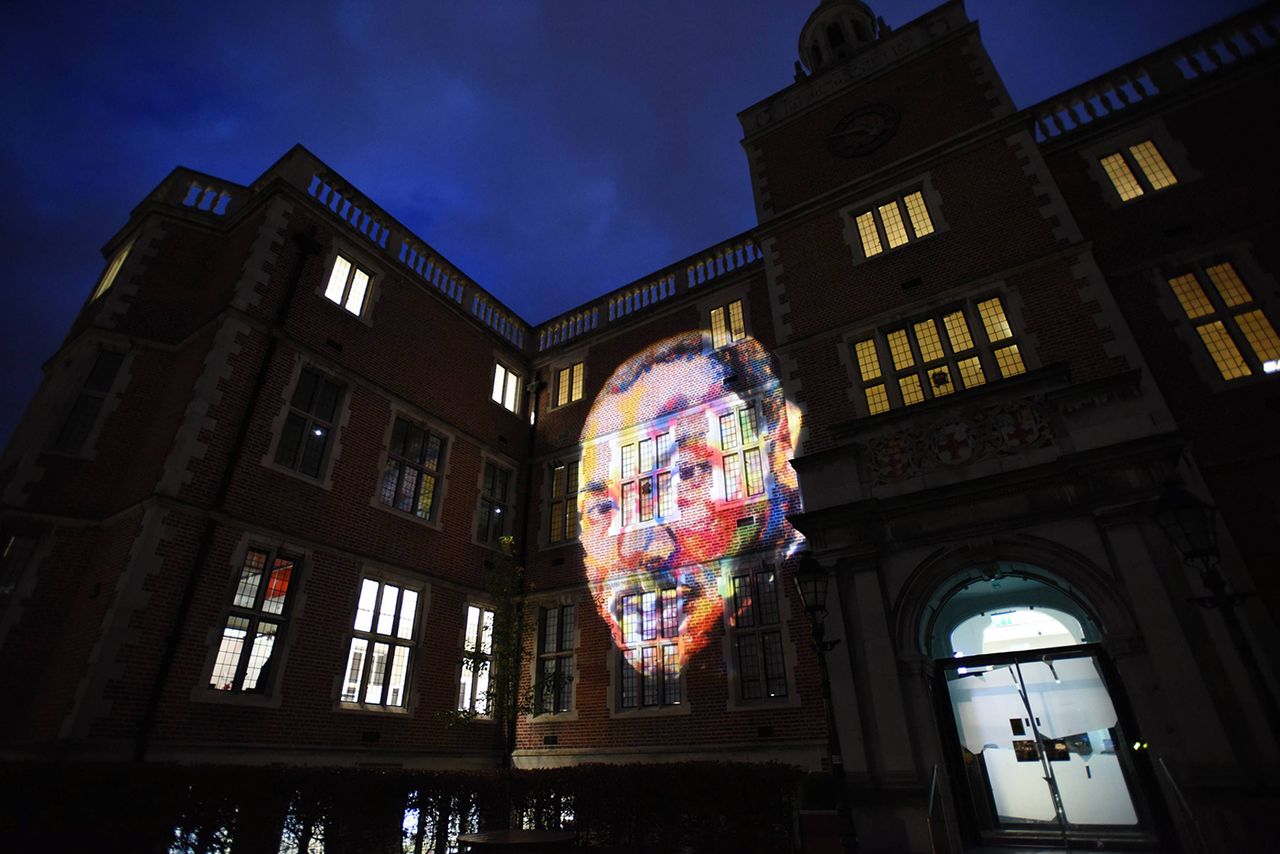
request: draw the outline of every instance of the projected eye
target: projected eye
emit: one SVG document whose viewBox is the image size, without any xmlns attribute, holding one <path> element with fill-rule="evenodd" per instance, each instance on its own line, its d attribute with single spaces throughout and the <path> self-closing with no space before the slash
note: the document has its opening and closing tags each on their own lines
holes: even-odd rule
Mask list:
<svg viewBox="0 0 1280 854">
<path fill-rule="evenodd" d="M 614 503 L 610 500 L 600 500 L 588 504 L 586 508 L 586 515 L 589 520 L 593 522 L 603 522 L 608 520 L 611 516 L 615 509 Z"/>
<path fill-rule="evenodd" d="M 685 465 L 681 466 L 679 470 L 681 479 L 687 481 L 709 477 L 711 475 L 712 469 L 710 462 L 705 461 L 698 463 Z"/>
</svg>

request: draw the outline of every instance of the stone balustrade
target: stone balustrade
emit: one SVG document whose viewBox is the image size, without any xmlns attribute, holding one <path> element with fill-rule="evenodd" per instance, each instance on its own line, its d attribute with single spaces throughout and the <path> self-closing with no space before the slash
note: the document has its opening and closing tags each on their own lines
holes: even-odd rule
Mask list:
<svg viewBox="0 0 1280 854">
<path fill-rule="evenodd" d="M 1162 94 L 1178 90 L 1222 68 L 1251 58 L 1276 46 L 1280 39 L 1280 15 L 1274 3 L 1264 7 L 1247 11 L 1216 26 L 1173 44 L 1029 108 L 1037 141 L 1043 143 L 1057 140 L 1086 125 Z"/>
<path fill-rule="evenodd" d="M 763 256 L 749 233 L 735 237 L 724 243 L 695 254 L 635 283 L 622 287 L 568 313 L 538 326 L 537 347 L 539 352 L 567 343 L 599 328 L 602 318 L 606 324 L 619 323 L 637 313 L 733 272 L 759 263 Z"/>
</svg>

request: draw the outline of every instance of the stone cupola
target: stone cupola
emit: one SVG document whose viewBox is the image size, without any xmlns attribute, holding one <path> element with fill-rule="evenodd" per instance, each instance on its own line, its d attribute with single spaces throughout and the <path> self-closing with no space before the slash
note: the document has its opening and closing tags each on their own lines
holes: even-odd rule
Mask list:
<svg viewBox="0 0 1280 854">
<path fill-rule="evenodd" d="M 875 42 L 877 35 L 877 21 L 870 7 L 860 0 L 823 0 L 811 14 L 801 30 L 799 41 L 800 58 L 810 73 L 816 73 L 842 61 Z"/>
</svg>

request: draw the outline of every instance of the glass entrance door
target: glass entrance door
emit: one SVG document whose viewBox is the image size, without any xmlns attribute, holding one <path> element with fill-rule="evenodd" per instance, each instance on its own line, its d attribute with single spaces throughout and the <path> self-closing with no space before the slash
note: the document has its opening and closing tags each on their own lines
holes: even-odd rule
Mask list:
<svg viewBox="0 0 1280 854">
<path fill-rule="evenodd" d="M 1141 831 L 1132 790 L 1127 750 L 1115 708 L 1101 672 L 1096 654 L 1075 646 L 965 658 L 945 662 L 943 674 L 966 783 L 982 829 L 995 832 L 1040 830 L 1048 835 L 1067 837 Z"/>
</svg>

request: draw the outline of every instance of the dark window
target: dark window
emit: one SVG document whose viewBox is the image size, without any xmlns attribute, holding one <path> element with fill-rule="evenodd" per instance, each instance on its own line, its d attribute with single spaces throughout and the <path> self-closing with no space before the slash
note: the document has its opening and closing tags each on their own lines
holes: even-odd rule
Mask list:
<svg viewBox="0 0 1280 854">
<path fill-rule="evenodd" d="M 786 697 L 787 691 L 777 585 L 778 574 L 771 565 L 765 564 L 756 571 L 733 576 L 734 632 L 741 698 L 745 700 Z"/>
<path fill-rule="evenodd" d="M 620 620 L 624 647 L 621 651 L 620 705 L 621 709 L 677 705 L 682 702 L 679 656 L 679 629 L 681 622 L 682 602 L 677 589 L 665 589 L 620 597 Z"/>
<path fill-rule="evenodd" d="M 553 463 L 551 475 L 551 516 L 549 534 L 550 543 L 555 544 L 578 539 L 577 495 L 579 487 L 579 460 Z"/>
<path fill-rule="evenodd" d="M 95 425 L 124 359 L 124 354 L 103 349 L 99 353 L 91 370 L 53 446 L 54 450 L 67 453 L 81 453 L 87 440 Z"/>
<path fill-rule="evenodd" d="M 334 418 L 343 389 L 312 369 L 302 369 L 291 403 L 290 410 L 282 432 L 275 459 L 278 464 L 310 477 L 319 478 L 327 456 Z"/>
<path fill-rule="evenodd" d="M 828 42 L 833 49 L 845 44 L 845 36 L 842 30 L 838 24 L 834 23 L 827 27 Z"/>
<path fill-rule="evenodd" d="M 299 561 L 294 557 L 264 549 L 250 548 L 239 572 L 209 682 L 210 689 L 239 693 L 265 693 L 269 688 L 277 645 L 288 617 L 288 605 Z"/>
<path fill-rule="evenodd" d="M 434 519 L 435 501 L 439 480 L 439 472 L 445 449 L 445 439 L 405 419 L 397 417 L 395 421 L 379 498 L 384 505 L 415 515 L 423 519 Z"/>
<path fill-rule="evenodd" d="M 552 713 L 569 711 L 571 706 L 574 639 L 576 627 L 576 607 L 570 604 L 541 609 L 538 671 L 536 693 L 537 713 Z"/>
<path fill-rule="evenodd" d="M 477 538 L 482 543 L 496 545 L 509 528 L 507 521 L 508 511 L 510 471 L 491 462 L 485 462 Z"/>
</svg>

